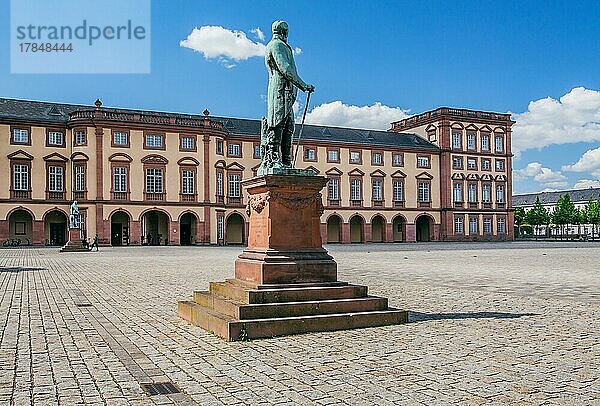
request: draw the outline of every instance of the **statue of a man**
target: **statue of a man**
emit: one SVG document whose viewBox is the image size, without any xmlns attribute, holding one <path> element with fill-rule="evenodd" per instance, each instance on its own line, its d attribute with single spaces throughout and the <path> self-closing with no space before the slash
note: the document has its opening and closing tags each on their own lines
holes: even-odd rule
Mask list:
<svg viewBox="0 0 600 406">
<path fill-rule="evenodd" d="M 79 215 L 80 215 L 77 202 L 76 200 L 71 204 L 70 209 L 70 228 L 79 228 Z"/>
<path fill-rule="evenodd" d="M 291 47 L 287 44 L 288 26 L 285 21 L 275 21 L 272 26 L 273 37 L 266 46 L 265 61 L 269 76 L 268 91 L 268 112 L 267 117 L 263 118 L 261 134 L 261 164 L 257 174 L 265 174 L 269 168 L 277 169 L 292 168 L 292 139 L 294 131 L 294 118 L 293 105 L 296 99 L 297 88 L 303 91 L 314 92 L 314 86 L 306 83 L 298 76 Z"/>
</svg>

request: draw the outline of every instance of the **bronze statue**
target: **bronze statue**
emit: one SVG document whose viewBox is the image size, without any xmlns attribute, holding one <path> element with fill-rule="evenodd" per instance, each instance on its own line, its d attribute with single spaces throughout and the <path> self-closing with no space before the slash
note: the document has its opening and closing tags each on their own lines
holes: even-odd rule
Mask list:
<svg viewBox="0 0 600 406">
<path fill-rule="evenodd" d="M 314 86 L 306 83 L 298 76 L 291 47 L 287 44 L 288 28 L 287 22 L 282 21 L 275 21 L 272 26 L 273 37 L 266 46 L 265 62 L 269 76 L 268 93 L 268 115 L 262 119 L 261 138 L 261 164 L 258 170 L 258 175 L 266 174 L 275 169 L 292 169 L 292 139 L 294 131 L 294 118 L 293 105 L 296 99 L 297 88 L 303 91 L 314 92 Z"/>
</svg>

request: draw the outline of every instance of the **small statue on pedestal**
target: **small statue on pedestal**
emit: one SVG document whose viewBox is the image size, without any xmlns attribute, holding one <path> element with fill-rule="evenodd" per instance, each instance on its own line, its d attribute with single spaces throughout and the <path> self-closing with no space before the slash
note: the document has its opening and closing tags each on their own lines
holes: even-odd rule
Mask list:
<svg viewBox="0 0 600 406">
<path fill-rule="evenodd" d="M 79 219 L 80 215 L 77 202 L 76 200 L 71 204 L 70 209 L 69 228 L 73 229 L 77 229 L 80 228 L 80 223 Z"/>
</svg>

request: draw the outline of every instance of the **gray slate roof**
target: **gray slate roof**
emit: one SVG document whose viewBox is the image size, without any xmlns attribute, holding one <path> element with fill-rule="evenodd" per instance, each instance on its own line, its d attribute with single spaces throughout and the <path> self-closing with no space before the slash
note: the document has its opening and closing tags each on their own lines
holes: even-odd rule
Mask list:
<svg viewBox="0 0 600 406">
<path fill-rule="evenodd" d="M 513 196 L 513 207 L 526 206 L 533 206 L 538 196 L 541 204 L 557 204 L 559 197 L 564 195 L 569 194 L 572 202 L 587 202 L 591 198 L 595 200 L 600 196 L 600 188 L 589 188 L 587 189 L 574 190 L 551 192 L 545 192 L 528 194 L 516 195 Z"/>
<path fill-rule="evenodd" d="M 409 133 L 400 133 L 376 130 L 361 129 L 314 125 L 305 125 L 302 136 L 303 140 L 321 141 L 339 143 L 349 143 L 384 147 L 411 148 L 435 152 L 440 150 L 435 144 L 431 143 L 415 134 Z M 35 121 L 56 122 L 66 123 L 71 112 L 78 110 L 92 110 L 91 106 L 0 98 L 0 118 Z M 225 130 L 234 135 L 259 137 L 260 133 L 260 120 L 220 117 L 211 117 L 211 119 L 223 122 Z M 103 108 L 102 109 L 113 112 L 142 113 L 171 117 L 190 118 L 204 118 L 199 115 L 125 109 Z M 296 124 L 296 134 L 298 134 L 299 124 Z"/>
</svg>

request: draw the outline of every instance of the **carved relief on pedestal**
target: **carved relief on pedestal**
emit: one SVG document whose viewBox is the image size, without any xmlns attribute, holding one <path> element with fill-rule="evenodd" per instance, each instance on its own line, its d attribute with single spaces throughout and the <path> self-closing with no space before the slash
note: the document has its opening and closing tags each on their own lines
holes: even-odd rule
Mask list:
<svg viewBox="0 0 600 406">
<path fill-rule="evenodd" d="M 271 197 L 271 192 L 267 192 L 259 195 L 253 195 L 248 198 L 247 215 L 251 215 L 252 211 L 260 214 L 263 210 Z"/>
</svg>

